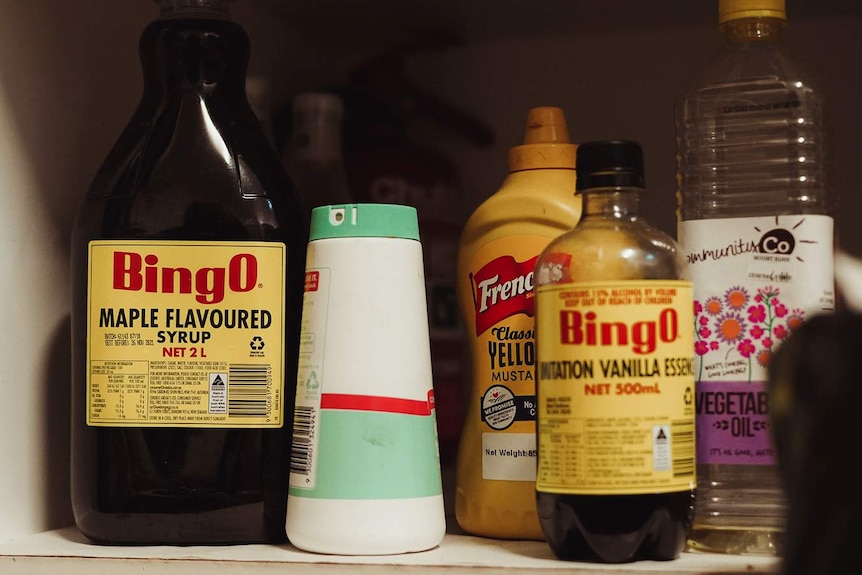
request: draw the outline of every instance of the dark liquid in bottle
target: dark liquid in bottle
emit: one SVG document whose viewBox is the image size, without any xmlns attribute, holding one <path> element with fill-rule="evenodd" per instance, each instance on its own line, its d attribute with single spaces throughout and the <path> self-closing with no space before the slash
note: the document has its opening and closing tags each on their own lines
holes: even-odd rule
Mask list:
<svg viewBox="0 0 862 575">
<path fill-rule="evenodd" d="M 670 560 L 677 558 L 684 548 L 686 536 L 691 524 L 694 494 L 691 490 L 664 494 L 613 496 L 579 496 L 537 492 L 537 502 L 540 519 L 548 544 L 559 559 L 619 563 L 643 559 Z"/>
<path fill-rule="evenodd" d="M 99 543 L 144 544 L 218 544 L 285 541 L 284 528 L 298 342 L 308 225 L 299 198 L 255 119 L 245 97 L 245 76 L 249 53 L 248 38 L 240 26 L 228 19 L 193 17 L 156 20 L 145 29 L 140 44 L 144 81 L 144 98 L 96 177 L 79 214 L 73 235 L 73 312 L 72 499 L 77 525 L 88 538 Z M 246 240 L 279 242 L 288 246 L 284 344 L 283 427 L 275 428 L 88 427 L 86 421 L 88 242 L 95 239 Z"/>
</svg>

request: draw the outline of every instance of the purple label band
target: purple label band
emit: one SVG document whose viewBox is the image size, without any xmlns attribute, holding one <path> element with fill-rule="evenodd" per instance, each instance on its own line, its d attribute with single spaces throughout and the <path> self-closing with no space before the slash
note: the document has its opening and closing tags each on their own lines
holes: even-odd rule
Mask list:
<svg viewBox="0 0 862 575">
<path fill-rule="evenodd" d="M 776 464 L 768 415 L 768 406 L 765 382 L 705 382 L 698 382 L 696 388 L 697 458 L 698 464 L 765 465 Z"/>
</svg>

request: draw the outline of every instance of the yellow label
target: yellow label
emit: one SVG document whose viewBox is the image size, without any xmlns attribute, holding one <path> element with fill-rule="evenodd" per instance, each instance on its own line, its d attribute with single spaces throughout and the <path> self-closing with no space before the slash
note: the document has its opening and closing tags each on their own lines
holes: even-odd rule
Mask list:
<svg viewBox="0 0 862 575">
<path fill-rule="evenodd" d="M 282 243 L 118 240 L 98 240 L 89 243 L 87 326 L 87 424 L 92 426 L 133 427 L 278 427 L 282 426 L 284 363 L 284 320 L 286 247 Z"/>
<path fill-rule="evenodd" d="M 537 368 L 539 457 L 536 489 L 544 492 L 585 495 L 618 495 L 669 492 L 690 489 L 695 479 L 695 426 L 693 356 L 693 291 L 691 282 L 671 280 L 648 280 L 550 284 L 537 287 L 538 364 Z"/>
</svg>

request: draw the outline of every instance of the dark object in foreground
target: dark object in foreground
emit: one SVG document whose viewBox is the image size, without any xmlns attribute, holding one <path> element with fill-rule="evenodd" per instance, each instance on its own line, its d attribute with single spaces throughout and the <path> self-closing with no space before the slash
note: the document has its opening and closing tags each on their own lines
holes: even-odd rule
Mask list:
<svg viewBox="0 0 862 575">
<path fill-rule="evenodd" d="M 856 546 L 862 537 L 862 501 L 858 496 L 858 479 L 851 467 L 862 437 L 859 408 L 862 403 L 862 388 L 860 384 L 859 359 L 862 354 L 862 314 L 841 313 L 814 317 L 804 324 L 779 347 L 771 363 L 769 376 L 770 414 L 779 466 L 789 506 L 782 571 L 784 575 L 825 575 L 847 572 L 857 553 Z"/>
</svg>

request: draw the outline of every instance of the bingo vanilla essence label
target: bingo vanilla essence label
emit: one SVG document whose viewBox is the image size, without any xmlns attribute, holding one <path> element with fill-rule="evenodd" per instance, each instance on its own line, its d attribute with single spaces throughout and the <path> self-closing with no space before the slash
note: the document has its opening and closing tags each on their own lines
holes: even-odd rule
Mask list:
<svg viewBox="0 0 862 575">
<path fill-rule="evenodd" d="M 671 492 L 690 489 L 695 479 L 695 419 L 692 344 L 692 287 L 689 282 L 674 280 L 630 280 L 547 284 L 537 287 L 537 321 L 539 352 L 537 371 L 539 455 L 537 489 L 542 492 L 585 495 L 622 495 Z"/>
</svg>

